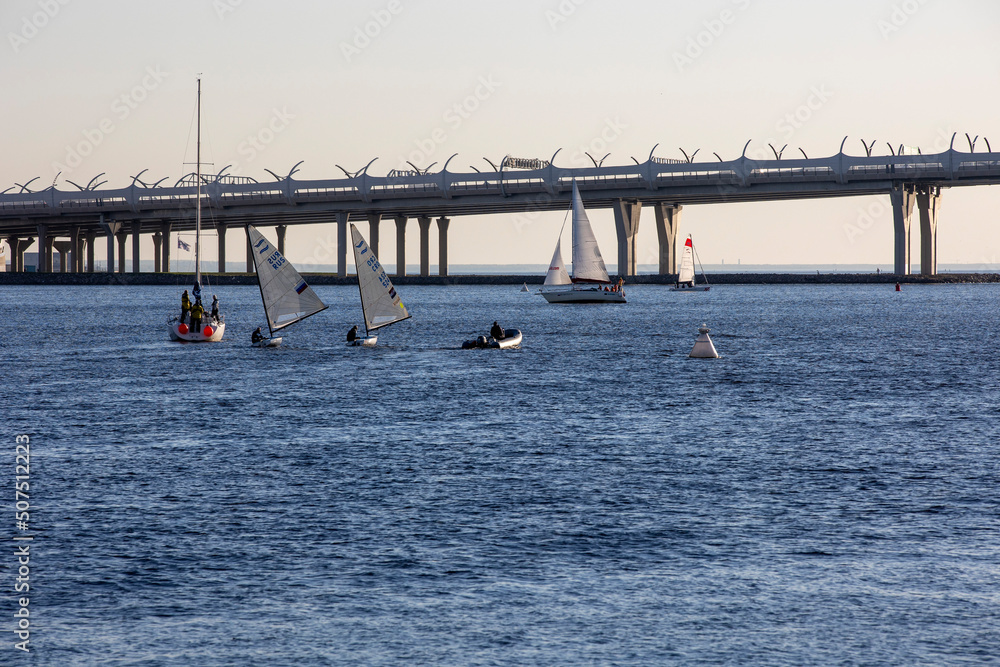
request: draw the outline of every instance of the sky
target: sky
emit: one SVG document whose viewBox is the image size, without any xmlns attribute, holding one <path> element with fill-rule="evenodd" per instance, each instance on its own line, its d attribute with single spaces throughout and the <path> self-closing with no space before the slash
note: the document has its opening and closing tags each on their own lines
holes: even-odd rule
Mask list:
<svg viewBox="0 0 1000 667">
<path fill-rule="evenodd" d="M 377 160 L 369 172 L 381 175 L 410 162 L 437 172 L 453 153 L 450 171 L 484 170 L 507 155 L 548 159 L 558 150 L 557 166 L 588 166 L 587 151 L 611 165 L 644 161 L 656 144 L 657 157 L 682 158 L 681 150 L 736 159 L 749 139 L 748 156 L 763 157 L 787 144 L 785 155 L 833 156 L 847 135 L 846 153 L 863 154 L 862 140 L 876 142 L 876 154 L 888 153 L 887 142 L 921 147 L 925 153 L 947 149 L 953 134 L 985 137 L 1000 147 L 1000 39 L 1000 3 L 989 0 L 647 0 L 361 1 L 177 0 L 159 3 L 118 0 L 5 0 L 0 7 L 3 142 L 0 160 L 0 191 L 38 176 L 31 188 L 84 186 L 97 176 L 110 187 L 126 186 L 143 169 L 142 181 L 172 183 L 192 170 L 196 78 L 203 77 L 203 162 L 263 181 L 287 173 L 302 160 L 295 178 L 333 178 Z M 709 264 L 870 264 L 892 269 L 894 229 L 887 196 L 791 202 L 686 206 L 680 232 L 693 235 L 702 261 Z M 450 264 L 548 264 L 564 214 L 548 213 L 531 217 L 507 215 L 453 219 L 449 232 Z M 938 234 L 938 263 L 1000 268 L 999 188 L 945 189 Z M 333 225 L 290 227 L 285 252 L 299 268 L 330 261 Z M 618 257 L 612 211 L 596 210 L 590 216 L 606 260 Z M 647 209 L 639 229 L 639 264 L 656 264 L 657 240 L 652 211 Z M 380 247 L 383 264 L 395 263 L 395 231 L 384 221 Z M 417 223 L 410 221 L 407 263 L 418 263 Z M 243 241 L 229 234 L 228 261 L 241 264 Z M 436 231 L 431 234 L 431 263 L 437 260 Z M 913 256 L 919 259 L 919 234 L 914 231 Z M 143 254 L 152 257 L 152 241 L 145 238 Z M 210 237 L 204 251 L 215 256 Z"/>
</svg>

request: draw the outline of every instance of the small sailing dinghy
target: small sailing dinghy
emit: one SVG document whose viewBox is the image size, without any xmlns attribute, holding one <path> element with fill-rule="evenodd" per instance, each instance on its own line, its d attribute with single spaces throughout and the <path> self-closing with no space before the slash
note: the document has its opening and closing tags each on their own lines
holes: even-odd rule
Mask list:
<svg viewBox="0 0 1000 667">
<path fill-rule="evenodd" d="M 626 303 L 625 295 L 620 282 L 612 284 L 581 198 L 577 183 L 573 180 L 572 205 L 573 273 L 571 278 L 566 270 L 561 253 L 562 229 L 540 294 L 550 303 Z"/>
<path fill-rule="evenodd" d="M 390 324 L 405 320 L 411 317 L 377 258 L 368 245 L 356 226 L 352 224 L 351 229 L 360 296 L 366 333 L 364 338 L 356 338 L 347 342 L 349 346 L 373 347 L 377 344 L 378 336 L 371 333 Z"/>
<path fill-rule="evenodd" d="M 194 318 L 195 310 L 191 310 L 190 324 L 183 321 L 186 312 L 182 312 L 180 319 L 176 317 L 167 322 L 169 336 L 172 341 L 189 342 L 221 342 L 225 329 L 225 324 L 223 316 L 211 317 L 202 324 L 201 318 Z M 196 178 L 197 190 L 195 240 L 195 281 L 192 295 L 195 299 L 193 306 L 197 305 L 203 314 L 206 310 L 201 304 L 200 241 L 201 219 L 202 179 L 200 170 L 201 134 L 200 130 L 201 126 L 200 116 L 201 106 L 201 78 L 197 82 L 197 133 Z"/>
<path fill-rule="evenodd" d="M 671 291 L 685 291 L 689 292 L 694 291 L 701 292 L 710 290 L 710 287 L 702 269 L 702 276 L 703 284 L 697 286 L 694 266 L 695 260 L 695 255 L 693 246 L 692 237 L 689 235 L 685 243 L 678 275 L 677 282 Z"/>
<path fill-rule="evenodd" d="M 526 283 L 523 283 L 523 285 L 521 291 L 522 292 L 529 292 L 529 289 Z"/>
<path fill-rule="evenodd" d="M 494 337 L 480 336 L 475 339 L 465 341 L 462 345 L 462 349 L 510 349 L 519 347 L 523 338 L 521 331 L 517 329 L 508 329 L 504 331 L 504 336 L 498 339 Z"/>
<path fill-rule="evenodd" d="M 328 308 L 287 259 L 253 226 L 247 226 L 252 250 L 251 254 L 257 274 L 259 287 L 269 329 L 270 337 L 251 343 L 256 347 L 277 347 L 282 341 L 281 337 L 274 338 L 274 333 L 324 310 Z"/>
</svg>

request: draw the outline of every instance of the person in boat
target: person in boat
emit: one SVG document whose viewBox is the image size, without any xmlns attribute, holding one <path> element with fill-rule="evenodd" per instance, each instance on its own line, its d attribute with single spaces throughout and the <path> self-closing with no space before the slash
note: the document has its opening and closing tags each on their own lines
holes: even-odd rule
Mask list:
<svg viewBox="0 0 1000 667">
<path fill-rule="evenodd" d="M 348 331 L 346 340 L 349 342 L 355 342 L 358 338 L 358 327 L 359 326 L 355 325 Z"/>
<path fill-rule="evenodd" d="M 220 318 L 219 307 L 219 301 L 217 295 L 213 294 L 213 301 L 211 307 L 211 314 L 210 316 L 212 320 L 217 322 Z"/>
<path fill-rule="evenodd" d="M 262 342 L 265 338 L 262 333 L 261 327 L 257 327 L 255 331 L 252 334 L 252 343 L 255 344 Z"/>
<path fill-rule="evenodd" d="M 192 291 L 192 295 L 196 302 L 201 300 L 201 287 L 200 282 L 195 282 Z"/>
<path fill-rule="evenodd" d="M 200 332 L 201 328 L 201 321 L 204 315 L 204 308 L 199 298 L 191 307 L 191 329 L 192 333 Z"/>
<path fill-rule="evenodd" d="M 184 289 L 181 299 L 181 306 L 182 310 L 180 320 L 181 323 L 184 323 L 187 315 L 191 308 L 190 297 L 189 299 L 188 291 Z"/>
<path fill-rule="evenodd" d="M 505 337 L 505 333 L 503 327 L 502 329 L 496 320 L 491 328 L 490 334 L 495 340 L 500 341 Z"/>
</svg>

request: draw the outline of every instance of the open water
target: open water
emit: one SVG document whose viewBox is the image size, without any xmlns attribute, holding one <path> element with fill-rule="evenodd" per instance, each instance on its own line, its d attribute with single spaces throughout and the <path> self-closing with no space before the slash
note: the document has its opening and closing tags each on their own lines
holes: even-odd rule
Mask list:
<svg viewBox="0 0 1000 667">
<path fill-rule="evenodd" d="M 968 665 L 1000 660 L 1000 327 L 997 322 L 998 285 L 808 286 L 721 286 L 706 294 L 675 294 L 660 286 L 633 286 L 625 306 L 554 306 L 510 286 L 404 287 L 400 291 L 414 318 L 383 331 L 378 349 L 347 349 L 342 336 L 360 317 L 356 288 L 317 287 L 332 308 L 288 330 L 282 349 L 250 349 L 249 334 L 263 319 L 256 287 L 216 287 L 228 324 L 224 343 L 203 346 L 168 343 L 164 322 L 178 310 L 180 287 L 5 287 L 0 293 L 3 319 L 4 511 L 7 545 L 0 554 L 3 630 L 13 629 L 14 535 L 31 534 L 30 655 L 14 650 L 15 634 L 4 631 L 0 663 L 61 666 L 370 665 Z M 14 530 L 14 436 L 31 434 L 30 531 Z M 520 351 L 461 351 L 461 341 L 487 331 L 493 320 L 525 332 Z M 690 360 L 687 356 L 702 322 L 709 323 L 721 360 Z"/>
</svg>

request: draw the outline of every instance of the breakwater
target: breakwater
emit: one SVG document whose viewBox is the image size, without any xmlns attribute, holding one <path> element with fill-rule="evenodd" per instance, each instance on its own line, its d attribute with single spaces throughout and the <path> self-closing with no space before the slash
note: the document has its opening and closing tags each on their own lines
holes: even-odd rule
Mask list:
<svg viewBox="0 0 1000 667">
<path fill-rule="evenodd" d="M 1000 283 L 1000 273 L 944 273 L 933 276 L 860 273 L 719 273 L 707 275 L 709 283 L 716 285 L 791 284 L 940 284 Z M 41 286 L 88 285 L 100 286 L 117 285 L 170 285 L 187 286 L 193 282 L 193 273 L 28 273 L 0 273 L 0 285 L 37 285 Z M 520 284 L 541 285 L 545 277 L 541 275 L 471 275 L 390 277 L 396 285 L 515 285 Z M 209 285 L 256 285 L 256 274 L 240 273 L 202 274 Z M 303 274 L 310 285 L 346 285 L 357 284 L 354 276 L 340 277 L 335 274 Z M 674 284 L 675 276 L 640 275 L 628 278 L 625 284 Z"/>
</svg>

